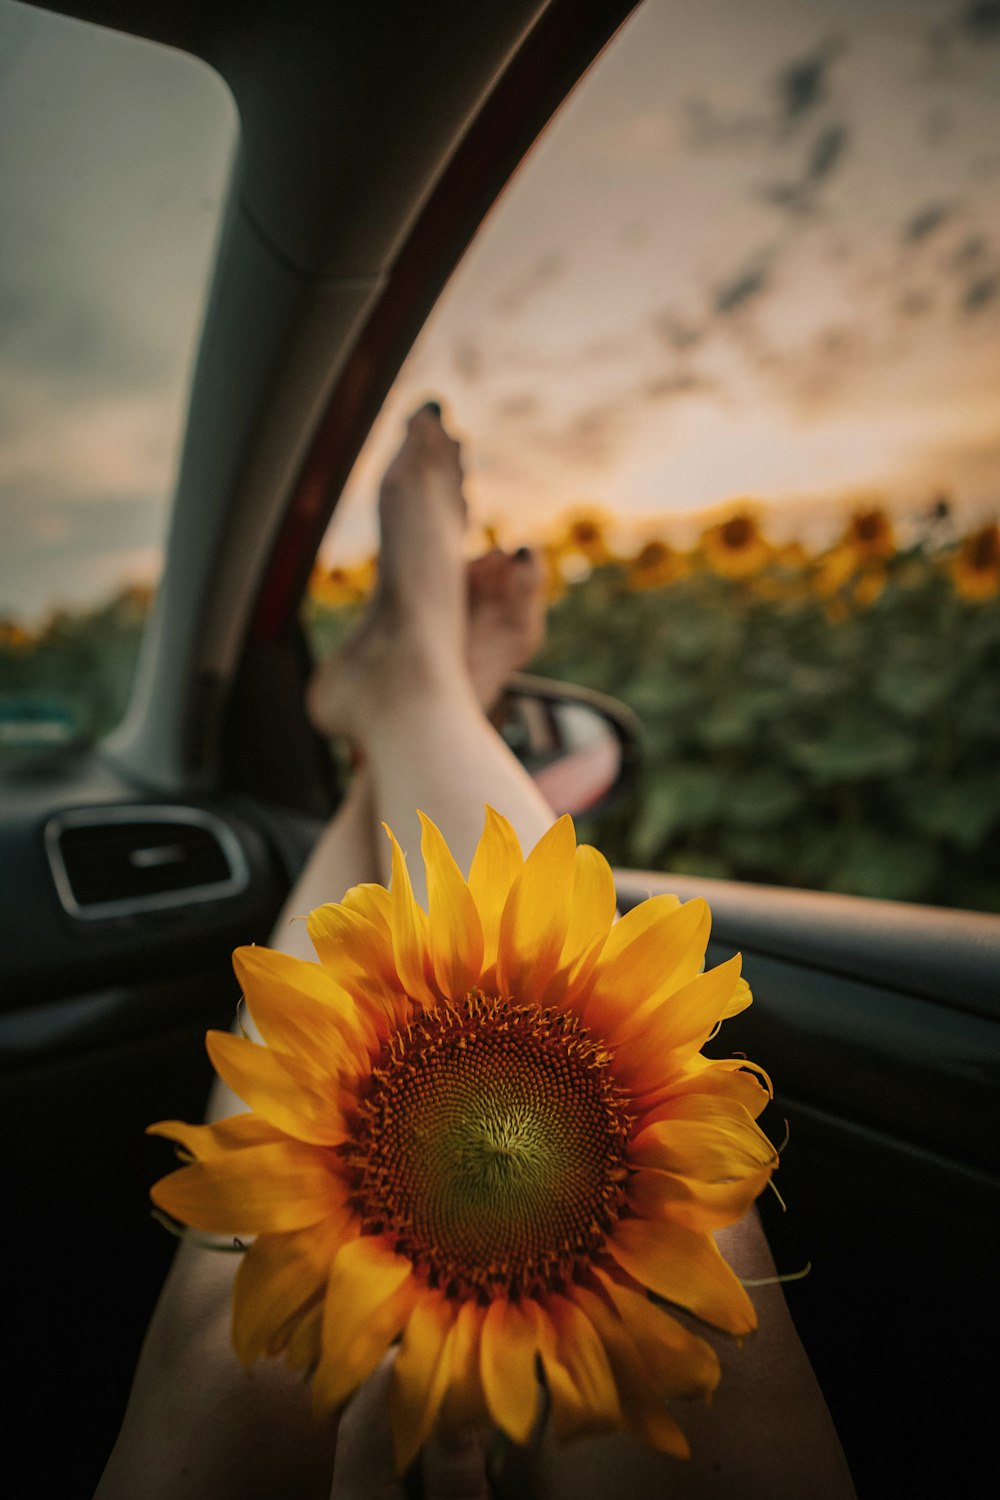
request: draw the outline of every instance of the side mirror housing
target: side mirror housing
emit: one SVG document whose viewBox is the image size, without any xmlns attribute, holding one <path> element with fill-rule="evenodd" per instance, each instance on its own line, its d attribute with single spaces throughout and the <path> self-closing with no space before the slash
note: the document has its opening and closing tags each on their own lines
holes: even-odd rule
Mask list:
<svg viewBox="0 0 1000 1500">
<path fill-rule="evenodd" d="M 639 720 L 621 701 L 586 688 L 522 673 L 512 677 L 492 718 L 495 726 L 538 785 L 558 816 L 566 812 L 574 816 L 607 811 L 633 784 L 641 758 Z"/>
</svg>

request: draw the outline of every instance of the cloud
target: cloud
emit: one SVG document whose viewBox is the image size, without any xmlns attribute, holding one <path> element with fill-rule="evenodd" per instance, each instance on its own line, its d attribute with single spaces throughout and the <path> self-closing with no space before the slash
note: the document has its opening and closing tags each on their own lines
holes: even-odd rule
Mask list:
<svg viewBox="0 0 1000 1500">
<path fill-rule="evenodd" d="M 495 311 L 511 316 L 521 313 L 529 302 L 564 276 L 570 265 L 568 257 L 558 250 L 549 250 L 539 257 L 532 266 L 514 276 L 498 294 L 492 304 Z"/>
<path fill-rule="evenodd" d="M 799 178 L 788 182 L 769 185 L 761 192 L 764 200 L 798 215 L 812 214 L 817 206 L 818 189 L 842 164 L 850 139 L 850 129 L 844 122 L 838 122 L 825 127 L 814 140 L 805 161 Z"/>
<path fill-rule="evenodd" d="M 961 299 L 961 307 L 963 312 L 968 315 L 978 314 L 1000 297 L 1000 272 L 990 271 L 976 278 L 967 286 Z"/>
<path fill-rule="evenodd" d="M 832 65 L 845 49 L 843 38 L 831 37 L 822 42 L 818 47 L 785 65 L 777 74 L 773 87 L 780 121 L 787 126 L 794 126 L 827 102 L 829 95 L 829 79 Z"/>
<path fill-rule="evenodd" d="M 664 309 L 654 315 L 652 322 L 653 331 L 658 340 L 674 351 L 681 352 L 694 348 L 699 344 L 703 336 L 703 329 L 691 322 L 680 319 L 671 309 Z"/>
<path fill-rule="evenodd" d="M 1000 41 L 1000 0 L 972 0 L 964 8 L 957 19 L 958 28 L 972 41 L 979 43 L 985 42 Z"/>
<path fill-rule="evenodd" d="M 712 302 L 714 314 L 727 318 L 763 296 L 770 286 L 773 252 L 766 251 L 760 253 L 738 273 L 715 291 Z"/>
<path fill-rule="evenodd" d="M 945 202 L 935 202 L 926 205 L 914 213 L 907 222 L 902 231 L 902 238 L 905 244 L 918 244 L 928 239 L 941 227 L 952 219 L 955 213 L 955 205 Z"/>
</svg>

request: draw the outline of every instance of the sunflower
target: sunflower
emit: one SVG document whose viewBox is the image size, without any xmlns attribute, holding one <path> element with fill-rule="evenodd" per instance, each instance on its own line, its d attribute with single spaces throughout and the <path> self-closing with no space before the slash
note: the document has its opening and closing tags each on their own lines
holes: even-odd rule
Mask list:
<svg viewBox="0 0 1000 1500">
<path fill-rule="evenodd" d="M 965 538 L 956 555 L 951 559 L 949 570 L 955 590 L 962 598 L 971 602 L 981 602 L 994 597 L 1000 592 L 1000 528 L 995 523 L 984 526 Z"/>
<path fill-rule="evenodd" d="M 856 511 L 851 517 L 839 545 L 852 558 L 857 567 L 886 560 L 898 550 L 895 535 L 890 519 L 880 507 Z"/>
<path fill-rule="evenodd" d="M 684 576 L 688 569 L 687 558 L 661 539 L 653 539 L 646 542 L 628 563 L 628 586 L 635 591 L 643 591 L 663 587 Z"/>
<path fill-rule="evenodd" d="M 577 510 L 565 518 L 563 531 L 555 545 L 561 555 L 569 557 L 578 556 L 594 567 L 603 565 L 613 560 L 614 555 L 607 539 L 610 518 L 597 508 Z"/>
<path fill-rule="evenodd" d="M 757 1321 L 747 1292 L 720 1255 L 711 1231 L 738 1219 L 766 1184 L 777 1158 L 755 1120 L 769 1096 L 752 1063 L 700 1055 L 719 1021 L 751 1003 L 738 958 L 703 972 L 710 917 L 704 901 L 655 896 L 616 922 L 612 871 L 597 850 L 576 844 L 571 819 L 561 817 L 524 860 L 511 824 L 488 808 L 485 830 L 466 881 L 434 824 L 422 818 L 429 911 L 416 904 L 402 853 L 393 839 L 391 890 L 363 884 L 308 917 L 318 964 L 256 947 L 237 950 L 235 967 L 265 1045 L 217 1031 L 206 1038 L 215 1069 L 252 1110 L 212 1125 L 161 1122 L 149 1130 L 178 1142 L 190 1162 L 153 1186 L 157 1208 L 197 1230 L 255 1237 L 241 1260 L 235 1283 L 231 1334 L 241 1362 L 277 1356 L 310 1375 L 316 1415 L 334 1413 L 400 1339 L 389 1403 L 398 1466 L 404 1470 L 431 1433 L 492 1421 L 516 1443 L 527 1443 L 542 1418 L 542 1372 L 557 1438 L 618 1427 L 678 1457 L 690 1452 L 666 1401 L 711 1394 L 720 1377 L 713 1349 L 650 1299 L 649 1292 L 736 1336 L 749 1333 Z"/>
<path fill-rule="evenodd" d="M 764 536 L 755 515 L 749 510 L 738 510 L 723 521 L 705 530 L 701 537 L 701 546 L 707 561 L 712 570 L 729 579 L 744 579 L 757 572 L 774 558 L 774 549 Z"/>
<path fill-rule="evenodd" d="M 376 567 L 373 560 L 369 559 L 353 564 L 317 567 L 309 582 L 309 594 L 314 601 L 329 608 L 336 608 L 363 602 L 371 592 L 375 582 Z"/>
</svg>

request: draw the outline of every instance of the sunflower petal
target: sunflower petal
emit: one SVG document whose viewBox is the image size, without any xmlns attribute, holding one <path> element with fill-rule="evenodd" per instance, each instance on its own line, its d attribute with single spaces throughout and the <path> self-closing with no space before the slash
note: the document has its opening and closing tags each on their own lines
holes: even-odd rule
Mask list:
<svg viewBox="0 0 1000 1500">
<path fill-rule="evenodd" d="M 547 989 L 545 998 L 548 1003 L 566 1005 L 583 992 L 605 945 L 615 919 L 616 897 L 613 873 L 604 856 L 591 846 L 583 845 L 576 850 L 572 910 L 571 918 L 558 969 Z"/>
<path fill-rule="evenodd" d="M 674 897 L 656 896 L 629 912 L 613 927 L 601 955 L 584 1005 L 586 1023 L 601 1031 L 610 1042 L 616 1039 L 620 1028 L 633 1026 L 672 994 L 695 978 L 703 967 L 711 921 L 709 909 L 700 897 L 677 907 Z"/>
<path fill-rule="evenodd" d="M 673 1398 L 703 1396 L 717 1388 L 721 1377 L 721 1368 L 717 1354 L 705 1340 L 685 1329 L 678 1320 L 651 1302 L 646 1294 L 625 1286 L 600 1268 L 595 1268 L 599 1280 L 642 1358 L 646 1380 L 659 1396 Z"/>
<path fill-rule="evenodd" d="M 628 1148 L 627 1161 L 630 1166 L 657 1170 L 712 1183 L 745 1176 L 778 1163 L 774 1146 L 740 1103 L 719 1096 L 683 1095 L 663 1105 L 654 1118 L 633 1139 Z"/>
<path fill-rule="evenodd" d="M 393 1253 L 378 1236 L 361 1236 L 344 1243 L 332 1263 L 324 1301 L 321 1360 L 313 1380 L 313 1402 L 317 1414 L 334 1412 L 372 1372 L 404 1326 L 419 1293 L 410 1261 Z"/>
<path fill-rule="evenodd" d="M 524 1313 L 534 1323 L 538 1348 L 542 1362 L 546 1385 L 552 1405 L 553 1429 L 558 1440 L 563 1441 L 584 1433 L 602 1430 L 602 1424 L 596 1420 L 562 1358 L 556 1326 L 546 1307 L 533 1300 L 524 1303 Z"/>
<path fill-rule="evenodd" d="M 545 833 L 528 856 L 511 889 L 501 919 L 496 977 L 501 991 L 522 1001 L 540 997 L 557 970 L 570 922 L 575 871 L 575 837 L 572 820 L 565 814 Z"/>
<path fill-rule="evenodd" d="M 341 1062 L 347 1068 L 357 1068 L 378 1045 L 373 1029 L 367 1024 L 346 990 L 335 983 L 329 968 L 261 947 L 242 947 L 233 953 L 234 969 L 254 1019 L 265 1042 L 279 1051 L 291 1053 L 313 1067 L 317 1058 L 323 1059 L 323 1071 L 336 1071 Z"/>
<path fill-rule="evenodd" d="M 325 1153 L 296 1141 L 286 1140 L 274 1144 L 251 1146 L 181 1168 L 155 1184 L 150 1191 L 154 1203 L 167 1214 L 194 1228 L 226 1234 L 282 1232 L 304 1228 L 339 1212 L 343 1197 L 343 1185 L 325 1164 Z"/>
<path fill-rule="evenodd" d="M 491 967 L 496 961 L 501 917 L 512 886 L 524 863 L 521 848 L 514 829 L 506 818 L 487 805 L 485 812 L 485 827 L 474 855 L 469 875 L 469 887 L 480 916 L 484 940 L 483 967 Z"/>
<path fill-rule="evenodd" d="M 428 982 L 427 918 L 415 900 L 403 852 L 388 827 L 384 825 L 392 846 L 392 875 L 390 888 L 393 950 L 395 967 L 406 994 L 423 1006 L 432 1009 L 436 1008 L 439 998 Z"/>
<path fill-rule="evenodd" d="M 614 1066 L 615 1076 L 631 1094 L 642 1095 L 655 1089 L 680 1066 L 684 1050 L 700 1051 L 733 994 L 739 979 L 741 957 L 737 955 L 728 961 L 700 975 L 664 1000 L 641 1020 L 637 1019 L 616 1042 Z"/>
<path fill-rule="evenodd" d="M 256 1114 L 244 1113 L 208 1124 L 194 1125 L 172 1120 L 158 1122 L 147 1127 L 145 1134 L 164 1137 L 178 1143 L 197 1160 L 208 1160 L 248 1146 L 277 1143 L 286 1139 L 285 1134 Z"/>
<path fill-rule="evenodd" d="M 284 1353 L 286 1365 L 293 1371 L 301 1370 L 309 1374 L 317 1367 L 321 1356 L 323 1303 L 320 1299 L 293 1324 Z"/>
<path fill-rule="evenodd" d="M 449 1384 L 442 1403 L 439 1424 L 444 1430 L 454 1431 L 490 1420 L 480 1370 L 480 1345 L 486 1310 L 473 1300 L 460 1303 L 451 1336 Z"/>
<path fill-rule="evenodd" d="M 732 1334 L 744 1334 L 756 1328 L 756 1315 L 747 1293 L 723 1258 L 711 1236 L 672 1225 L 667 1228 L 661 1220 L 621 1219 L 606 1241 L 607 1251 L 630 1276 L 662 1298 L 688 1310 L 705 1321 Z"/>
<path fill-rule="evenodd" d="M 659 1171 L 640 1170 L 629 1179 L 628 1202 L 635 1213 L 646 1219 L 662 1218 L 699 1232 L 711 1232 L 739 1220 L 766 1186 L 771 1176 L 771 1167 L 767 1166 L 733 1181 L 708 1183 Z"/>
<path fill-rule="evenodd" d="M 681 1458 L 690 1457 L 690 1448 L 680 1428 L 663 1404 L 664 1391 L 660 1390 L 636 1341 L 624 1323 L 597 1295 L 585 1288 L 574 1288 L 574 1299 L 599 1332 L 613 1372 L 621 1404 L 625 1429 L 655 1448 Z"/>
<path fill-rule="evenodd" d="M 385 1040 L 395 1021 L 403 993 L 403 985 L 397 972 L 391 935 L 366 915 L 343 904 L 331 904 L 313 910 L 308 917 L 309 932 L 323 966 L 328 968 L 335 981 L 349 994 L 354 1005 L 376 1030 L 380 1041 Z"/>
<path fill-rule="evenodd" d="M 769 1078 L 764 1070 L 742 1058 L 710 1059 L 697 1055 L 688 1060 L 682 1073 L 670 1079 L 663 1087 L 648 1094 L 636 1096 L 641 1110 L 636 1133 L 650 1123 L 656 1110 L 687 1094 L 719 1095 L 742 1105 L 755 1120 L 774 1096 Z"/>
<path fill-rule="evenodd" d="M 295 1139 L 314 1145 L 331 1146 L 340 1144 L 347 1136 L 344 1119 L 335 1101 L 332 1082 L 329 1091 L 321 1092 L 316 1088 L 316 1076 L 289 1054 L 281 1054 L 226 1032 L 211 1031 L 206 1034 L 206 1047 L 215 1070 L 236 1094 L 267 1120 Z"/>
<path fill-rule="evenodd" d="M 428 929 L 432 962 L 438 986 L 444 996 L 455 1001 L 462 1001 L 478 983 L 481 975 L 483 954 L 483 934 L 476 903 L 438 828 L 421 812 L 422 852 L 427 875 L 429 919 Z"/>
<path fill-rule="evenodd" d="M 535 1371 L 537 1336 L 535 1325 L 518 1304 L 499 1297 L 491 1303 L 483 1323 L 481 1347 L 481 1378 L 491 1418 L 515 1443 L 523 1445 L 529 1443 L 538 1415 L 540 1390 Z"/>
<path fill-rule="evenodd" d="M 339 1219 L 332 1217 L 292 1233 L 259 1235 L 242 1256 L 234 1284 L 232 1316 L 233 1346 L 239 1360 L 248 1367 L 261 1356 L 279 1354 L 291 1338 L 291 1324 L 324 1289 L 331 1264 L 351 1217 L 346 1210 Z"/>
<path fill-rule="evenodd" d="M 423 1292 L 408 1320 L 393 1370 L 389 1404 L 397 1470 L 401 1474 L 407 1469 L 432 1431 L 447 1387 L 450 1368 L 450 1346 L 455 1317 L 454 1305 L 440 1293 Z"/>
<path fill-rule="evenodd" d="M 550 1294 L 545 1305 L 556 1331 L 559 1358 L 580 1395 L 583 1408 L 588 1414 L 587 1430 L 596 1431 L 622 1425 L 622 1415 L 614 1378 L 602 1341 L 590 1320 L 577 1304 L 565 1297 Z"/>
</svg>

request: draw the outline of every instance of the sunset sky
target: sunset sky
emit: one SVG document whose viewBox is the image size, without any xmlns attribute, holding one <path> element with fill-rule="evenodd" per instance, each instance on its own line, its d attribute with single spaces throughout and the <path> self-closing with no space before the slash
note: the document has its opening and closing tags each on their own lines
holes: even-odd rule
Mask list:
<svg viewBox="0 0 1000 1500">
<path fill-rule="evenodd" d="M 561 113 L 498 205 L 421 337 L 360 460 L 324 549 L 327 558 L 356 556 L 374 545 L 372 495 L 407 410 L 429 395 L 442 396 L 466 440 L 471 494 L 479 520 L 501 519 L 510 541 L 532 538 L 566 508 L 593 502 L 651 528 L 660 513 L 693 530 L 704 507 L 747 494 L 776 506 L 775 529 L 827 530 L 850 497 L 875 490 L 911 509 L 946 489 L 974 516 L 997 513 L 1000 484 L 1000 0 L 647 0 Z M 200 64 L 121 38 L 0 0 L 0 207 L 6 232 L 0 262 L 0 610 L 39 612 L 54 601 L 83 602 L 132 577 L 155 578 L 167 523 L 186 384 L 236 124 L 225 88 Z"/>
</svg>

